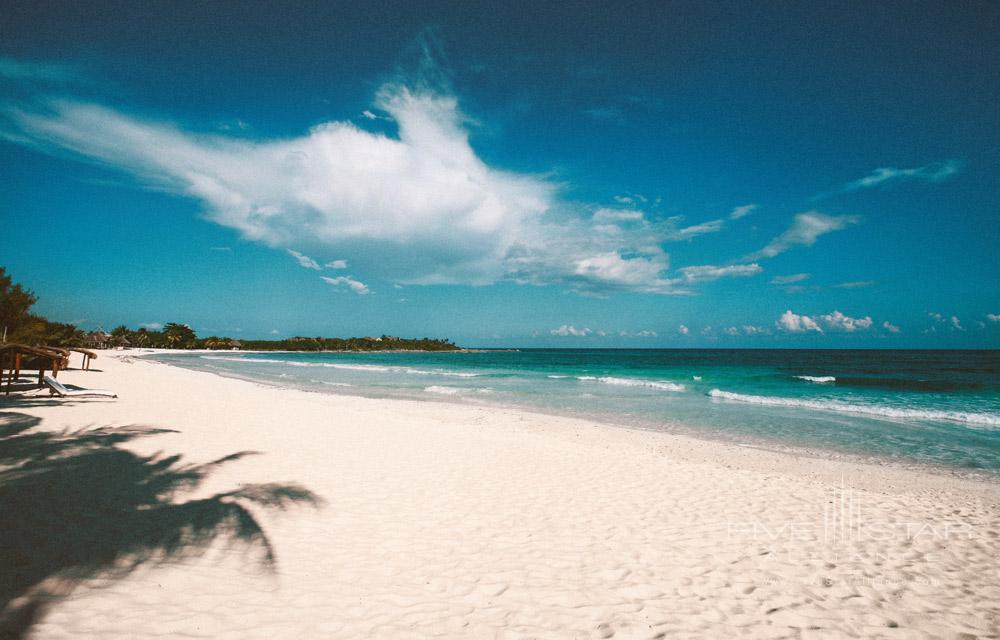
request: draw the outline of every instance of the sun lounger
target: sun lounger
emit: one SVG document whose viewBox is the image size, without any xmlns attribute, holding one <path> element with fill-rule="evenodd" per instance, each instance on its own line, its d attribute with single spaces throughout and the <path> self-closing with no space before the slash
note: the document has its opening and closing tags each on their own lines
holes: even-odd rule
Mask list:
<svg viewBox="0 0 1000 640">
<path fill-rule="evenodd" d="M 106 397 L 117 398 L 117 394 L 109 391 L 90 389 L 71 389 L 65 386 L 54 378 L 46 375 L 43 379 L 44 384 L 50 388 L 54 393 L 62 397 L 100 396 Z"/>
</svg>

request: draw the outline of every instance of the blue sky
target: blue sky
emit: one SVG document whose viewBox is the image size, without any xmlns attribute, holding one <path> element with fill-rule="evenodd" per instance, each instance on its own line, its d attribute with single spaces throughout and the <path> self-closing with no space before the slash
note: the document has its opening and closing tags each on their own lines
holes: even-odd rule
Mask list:
<svg viewBox="0 0 1000 640">
<path fill-rule="evenodd" d="M 841 3 L 836 6 L 710 3 L 341 3 L 39 3 L 13 8 L 0 18 L 0 264 L 38 293 L 41 313 L 87 327 L 185 322 L 201 335 L 268 336 L 389 334 L 448 337 L 468 346 L 719 347 L 1000 347 L 1000 62 L 1000 9 L 990 3 Z"/>
</svg>

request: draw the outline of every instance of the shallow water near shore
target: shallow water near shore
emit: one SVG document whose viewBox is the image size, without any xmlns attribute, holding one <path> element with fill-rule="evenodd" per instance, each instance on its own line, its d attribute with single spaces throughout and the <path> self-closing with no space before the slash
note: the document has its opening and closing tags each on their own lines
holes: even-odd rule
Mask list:
<svg viewBox="0 0 1000 640">
<path fill-rule="evenodd" d="M 171 364 L 292 388 L 363 396 L 452 401 L 484 405 L 512 406 L 575 416 L 584 416 L 640 428 L 678 431 L 739 441 L 848 454 L 907 464 L 933 465 L 1000 476 L 1000 351 L 690 350 L 592 350 L 564 349 L 438 353 L 273 353 L 161 353 L 150 357 Z"/>
</svg>

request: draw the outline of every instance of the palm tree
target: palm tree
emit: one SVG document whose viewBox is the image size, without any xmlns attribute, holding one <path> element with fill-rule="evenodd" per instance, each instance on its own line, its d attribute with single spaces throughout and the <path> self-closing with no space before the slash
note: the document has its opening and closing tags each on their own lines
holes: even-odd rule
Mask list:
<svg viewBox="0 0 1000 640">
<path fill-rule="evenodd" d="M 197 337 L 194 331 L 189 327 L 185 325 L 176 323 L 167 323 L 163 330 L 168 345 L 172 348 L 188 348 L 192 346 Z"/>
<path fill-rule="evenodd" d="M 182 501 L 177 496 L 194 492 L 216 468 L 253 453 L 239 452 L 205 464 L 184 463 L 180 456 L 142 455 L 120 446 L 136 438 L 171 431 L 137 426 L 81 430 L 76 432 L 30 431 L 41 419 L 24 414 L 8 412 L 0 415 L 0 513 L 12 515 L 0 519 L 0 638 L 22 638 L 53 602 L 69 595 L 80 581 L 96 577 L 121 577 L 145 563 L 164 563 L 172 559 L 204 553 L 216 538 L 229 538 L 257 549 L 264 567 L 273 568 L 276 562 L 273 548 L 261 525 L 246 505 L 283 509 L 300 502 L 318 507 L 323 501 L 300 485 L 245 484 L 232 491 Z"/>
</svg>

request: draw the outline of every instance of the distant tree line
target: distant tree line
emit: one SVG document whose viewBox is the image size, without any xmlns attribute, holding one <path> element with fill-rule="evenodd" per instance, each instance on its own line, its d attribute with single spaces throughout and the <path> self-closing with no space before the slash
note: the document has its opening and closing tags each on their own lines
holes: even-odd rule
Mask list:
<svg viewBox="0 0 1000 640">
<path fill-rule="evenodd" d="M 253 350 L 306 351 L 374 351 L 397 350 L 434 351 L 453 351 L 461 348 L 448 340 L 426 338 L 412 339 L 384 335 L 377 337 L 332 338 L 317 337 L 313 338 L 303 337 L 296 337 L 280 340 L 242 340 L 242 348 Z"/>
<path fill-rule="evenodd" d="M 228 337 L 212 336 L 200 339 L 192 328 L 182 323 L 167 323 L 160 329 L 145 328 L 131 329 L 123 325 L 114 328 L 110 334 L 98 331 L 87 333 L 72 324 L 52 322 L 29 311 L 38 298 L 31 292 L 13 281 L 0 266 L 0 331 L 6 331 L 6 341 L 38 346 L 83 347 L 119 347 L 197 349 L 239 349 L 285 351 L 383 351 L 387 350 L 452 351 L 461 349 L 449 340 L 424 338 L 410 339 L 391 336 L 343 338 L 297 337 L 279 340 L 240 340 Z"/>
</svg>

